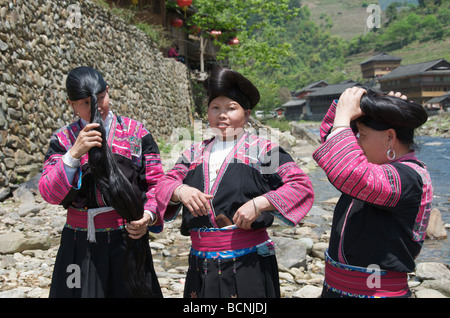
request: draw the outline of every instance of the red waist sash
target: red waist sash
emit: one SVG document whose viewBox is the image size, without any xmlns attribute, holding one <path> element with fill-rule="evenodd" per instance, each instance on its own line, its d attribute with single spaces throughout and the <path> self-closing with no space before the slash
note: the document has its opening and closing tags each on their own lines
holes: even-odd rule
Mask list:
<svg viewBox="0 0 450 318">
<path fill-rule="evenodd" d="M 239 228 L 225 229 L 215 229 L 191 229 L 190 235 L 193 248 L 198 251 L 205 252 L 214 252 L 234 250 L 242 249 L 252 247 L 260 244 L 270 239 L 268 234 L 265 228 L 254 230 L 248 230 Z"/>
<path fill-rule="evenodd" d="M 122 228 L 125 224 L 124 220 L 113 208 L 109 211 L 105 212 L 95 215 L 94 222 L 96 230 L 108 230 Z M 71 227 L 80 230 L 87 230 L 89 226 L 88 225 L 88 210 L 82 209 L 76 209 L 69 206 L 67 213 L 67 219 L 66 223 Z"/>
<path fill-rule="evenodd" d="M 377 270 L 370 268 L 365 268 L 343 264 L 332 260 L 326 252 L 325 271 L 325 278 L 324 285 L 333 291 L 347 296 L 364 298 L 365 297 L 376 298 L 405 296 L 409 291 L 407 281 L 407 273 L 382 270 Z"/>
</svg>

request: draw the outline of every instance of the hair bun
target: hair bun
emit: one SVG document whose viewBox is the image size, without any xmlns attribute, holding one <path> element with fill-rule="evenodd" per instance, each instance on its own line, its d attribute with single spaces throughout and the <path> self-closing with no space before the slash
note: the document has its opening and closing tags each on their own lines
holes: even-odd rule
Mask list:
<svg viewBox="0 0 450 318">
<path fill-rule="evenodd" d="M 253 83 L 241 74 L 233 70 L 221 67 L 215 67 L 211 72 L 210 76 L 206 79 L 203 85 L 208 95 L 208 106 L 214 98 L 221 96 L 225 96 L 237 102 L 245 109 L 251 109 L 255 107 L 260 99 L 260 95 L 258 89 L 252 84 Z"/>
<path fill-rule="evenodd" d="M 368 93 L 361 98 L 360 106 L 365 115 L 376 121 L 395 127 L 411 129 L 417 128 L 424 124 L 428 120 L 428 115 L 424 107 L 416 103 L 405 100 L 394 96 L 382 95 L 377 93 L 372 90 L 368 90 Z"/>
</svg>

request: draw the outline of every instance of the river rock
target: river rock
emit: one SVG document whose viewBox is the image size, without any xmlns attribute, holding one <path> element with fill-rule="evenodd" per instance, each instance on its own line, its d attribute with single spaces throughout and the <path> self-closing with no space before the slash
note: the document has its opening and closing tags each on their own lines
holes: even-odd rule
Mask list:
<svg viewBox="0 0 450 318">
<path fill-rule="evenodd" d="M 11 192 L 9 187 L 2 187 L 4 188 L 0 188 L 0 202 L 7 198 L 10 194 Z"/>
<path fill-rule="evenodd" d="M 282 265 L 287 268 L 295 267 L 306 266 L 306 248 L 303 242 L 295 239 L 283 237 L 272 237 L 272 239 L 275 244 L 276 253 L 277 257 L 277 261 Z"/>
<path fill-rule="evenodd" d="M 0 298 L 24 298 L 26 297 L 26 293 L 23 290 L 19 289 L 13 289 L 9 290 L 0 292 Z"/>
<path fill-rule="evenodd" d="M 450 279 L 440 279 L 438 280 L 427 280 L 423 281 L 419 286 L 421 287 L 419 289 L 425 288 L 426 289 L 430 289 L 438 291 L 447 297 L 450 297 Z"/>
<path fill-rule="evenodd" d="M 19 209 L 19 214 L 21 217 L 26 216 L 32 214 L 36 214 L 40 212 L 44 205 L 32 203 L 26 203 L 20 205 L 18 211 Z"/>
<path fill-rule="evenodd" d="M 426 232 L 426 237 L 432 239 L 446 239 L 447 237 L 447 232 L 440 212 L 438 208 L 434 208 L 431 210 L 429 222 Z"/>
<path fill-rule="evenodd" d="M 438 291 L 430 289 L 422 289 L 415 292 L 415 297 L 418 298 L 447 298 L 447 297 Z"/>
<path fill-rule="evenodd" d="M 436 262 L 423 262 L 418 264 L 415 272 L 416 276 L 419 280 L 450 280 L 450 270 L 445 264 Z"/>
<path fill-rule="evenodd" d="M 312 254 L 313 256 L 321 259 L 324 260 L 325 258 L 324 254 L 327 249 L 329 244 L 325 242 L 318 242 L 314 244 L 312 248 Z"/>
<path fill-rule="evenodd" d="M 35 202 L 35 198 L 33 193 L 24 186 L 19 186 L 18 189 L 17 189 L 13 191 L 13 196 L 16 202 L 19 202 L 23 204 L 34 204 Z"/>
<path fill-rule="evenodd" d="M 294 122 L 290 122 L 291 130 L 291 134 L 299 139 L 308 141 L 310 143 L 314 145 L 316 145 L 320 144 L 320 137 L 308 131 L 308 129 L 304 127 L 299 123 Z"/>
<path fill-rule="evenodd" d="M 322 292 L 322 288 L 311 285 L 306 285 L 293 294 L 292 298 L 320 298 Z"/>
<path fill-rule="evenodd" d="M 22 232 L 10 232 L 0 236 L 0 254 L 11 254 L 27 250 L 38 249 L 48 249 L 50 246 L 50 240 L 49 236 L 45 235 L 37 234 L 33 234 L 29 236 L 25 236 Z"/>
</svg>

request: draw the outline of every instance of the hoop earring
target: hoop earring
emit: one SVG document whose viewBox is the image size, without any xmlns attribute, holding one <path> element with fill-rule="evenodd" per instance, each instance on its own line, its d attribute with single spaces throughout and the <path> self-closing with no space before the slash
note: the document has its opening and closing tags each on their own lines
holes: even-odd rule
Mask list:
<svg viewBox="0 0 450 318">
<path fill-rule="evenodd" d="M 247 121 L 246 123 L 248 127 L 247 128 L 248 130 L 252 129 L 252 124 L 251 123 Z"/>
<path fill-rule="evenodd" d="M 72 118 L 73 122 L 75 122 L 80 118 L 78 113 L 74 113 Z"/>
<path fill-rule="evenodd" d="M 391 149 L 390 148 L 387 152 L 387 158 L 392 161 L 393 160 L 397 157 L 396 156 L 395 150 Z"/>
</svg>

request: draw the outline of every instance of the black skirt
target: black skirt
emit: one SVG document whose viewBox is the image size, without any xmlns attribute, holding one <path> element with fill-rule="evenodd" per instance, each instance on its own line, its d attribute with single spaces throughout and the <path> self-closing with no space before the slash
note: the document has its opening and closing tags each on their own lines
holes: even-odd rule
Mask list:
<svg viewBox="0 0 450 318">
<path fill-rule="evenodd" d="M 87 231 L 77 231 L 64 227 L 61 238 L 61 244 L 56 258 L 49 297 L 54 298 L 122 298 L 127 297 L 125 290 L 124 268 L 126 253 L 126 230 L 116 230 L 108 232 L 96 232 L 96 243 L 87 241 Z M 154 297 L 163 297 L 153 265 L 150 247 L 146 243 L 147 255 L 145 266 L 148 285 L 151 289 Z"/>
<path fill-rule="evenodd" d="M 277 261 L 275 255 L 266 256 L 262 256 L 257 252 L 253 252 L 236 258 L 218 258 L 214 259 L 208 258 L 202 258 L 191 254 L 189 258 L 189 266 L 184 293 L 184 298 L 280 298 L 280 288 Z"/>
</svg>

